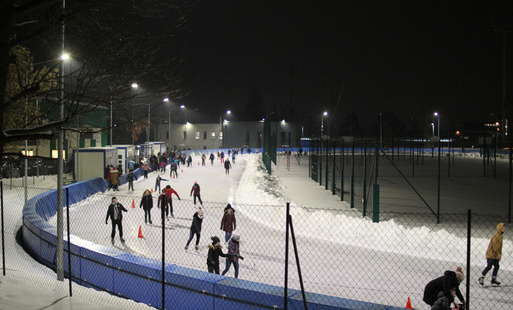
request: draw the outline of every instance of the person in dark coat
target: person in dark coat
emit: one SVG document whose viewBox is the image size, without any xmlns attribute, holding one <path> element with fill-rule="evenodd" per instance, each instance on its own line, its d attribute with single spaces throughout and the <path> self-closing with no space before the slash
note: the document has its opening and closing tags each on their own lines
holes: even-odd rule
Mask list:
<svg viewBox="0 0 513 310">
<path fill-rule="evenodd" d="M 190 228 L 190 234 L 189 238 L 185 247 L 185 250 L 187 250 L 192 239 L 193 239 L 194 235 L 196 235 L 196 242 L 195 249 L 198 250 L 199 241 L 200 241 L 201 232 L 203 217 L 203 212 L 201 208 L 201 206 L 196 213 L 193 215 L 193 219 L 192 224 Z"/>
<path fill-rule="evenodd" d="M 437 278 L 429 282 L 425 287 L 423 301 L 432 307 L 433 310 L 450 310 L 450 304 L 453 303 L 458 310 L 459 306 L 455 301 L 454 294 L 458 297 L 461 302 L 465 305 L 465 301 L 461 292 L 459 289 L 459 285 L 465 278 L 462 268 L 459 267 L 454 271 L 447 270 L 442 277 Z"/>
<path fill-rule="evenodd" d="M 192 187 L 190 194 L 190 196 L 194 195 L 194 203 L 196 206 L 196 199 L 198 199 L 201 205 L 203 204 L 201 199 L 200 192 L 200 187 L 197 181 L 195 181 L 193 186 Z"/>
<path fill-rule="evenodd" d="M 132 191 L 134 191 L 133 182 L 135 178 L 135 180 L 137 179 L 135 175 L 131 169 L 128 175 L 127 174 L 128 190 L 132 189 Z"/>
<path fill-rule="evenodd" d="M 178 167 L 177 160 L 175 160 L 171 162 L 170 167 L 171 171 L 170 172 L 170 177 L 172 178 L 176 177 L 177 179 L 178 177 L 177 169 Z M 174 177 L 173 176 L 174 173 Z"/>
<path fill-rule="evenodd" d="M 232 235 L 232 233 L 236 228 L 236 223 L 235 212 L 230 203 L 225 207 L 224 212 L 224 214 L 221 223 L 221 228 L 219 228 L 225 232 L 225 242 L 229 241 Z"/>
<path fill-rule="evenodd" d="M 227 254 L 222 253 L 222 247 L 220 243 L 220 239 L 216 236 L 211 237 L 212 242 L 213 243 L 209 244 L 209 248 L 207 258 L 207 264 L 209 273 L 213 273 L 220 274 L 219 269 L 219 257 L 227 257 Z"/>
<path fill-rule="evenodd" d="M 167 219 L 169 212 L 169 199 L 166 193 L 165 188 L 164 190 L 163 188 L 161 196 L 160 194 L 158 198 L 158 204 L 157 206 L 160 210 L 161 208 L 161 214 L 163 220 L 164 218 L 164 214 Z"/>
<path fill-rule="evenodd" d="M 211 165 L 213 165 L 215 157 L 213 153 L 211 153 L 209 157 L 210 161 L 211 161 Z"/>
<path fill-rule="evenodd" d="M 187 167 L 190 167 L 192 164 L 192 157 L 190 154 L 187 159 Z"/>
<path fill-rule="evenodd" d="M 150 190 L 145 190 L 143 194 L 142 198 L 140 202 L 140 208 L 144 208 L 143 209 L 145 213 L 145 223 L 150 222 L 148 223 L 152 224 L 151 216 L 151 212 L 150 212 L 153 206 L 153 201 L 152 196 Z"/>
<path fill-rule="evenodd" d="M 226 161 L 224 161 L 225 173 L 225 174 L 229 175 L 229 171 L 231 167 L 232 167 L 229 159 L 226 159 Z"/>
<path fill-rule="evenodd" d="M 164 179 L 159 176 L 161 175 L 157 175 L 156 181 L 155 183 L 155 187 L 154 189 L 157 193 L 157 188 L 160 193 L 161 190 L 161 181 L 169 181 L 166 179 Z"/>
<path fill-rule="evenodd" d="M 239 250 L 239 246 L 240 236 L 238 235 L 234 235 L 230 240 L 228 247 L 228 251 L 226 259 L 226 265 L 225 269 L 222 273 L 222 275 L 225 275 L 229 270 L 232 264 L 234 265 L 235 273 L 234 277 L 238 279 L 239 263 L 239 257 L 242 261 L 244 259 L 240 254 Z"/>
<path fill-rule="evenodd" d="M 122 212 L 127 212 L 127 210 L 122 204 L 118 203 L 116 197 L 112 197 L 112 203 L 109 205 L 105 222 L 108 224 L 108 220 L 110 217 L 112 225 L 111 240 L 112 244 L 114 244 L 115 230 L 116 226 L 118 226 L 120 240 L 123 244 L 125 241 L 125 239 L 123 239 L 123 232 L 122 221 L 123 215 L 122 217 Z"/>
</svg>

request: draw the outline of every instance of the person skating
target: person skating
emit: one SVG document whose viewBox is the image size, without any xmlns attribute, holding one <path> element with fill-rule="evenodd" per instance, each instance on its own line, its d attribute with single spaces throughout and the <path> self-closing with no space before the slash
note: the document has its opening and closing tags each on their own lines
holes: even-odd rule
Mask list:
<svg viewBox="0 0 513 310">
<path fill-rule="evenodd" d="M 213 166 L 214 162 L 215 157 L 213 153 L 211 153 L 209 157 L 209 158 L 211 162 L 211 166 L 212 164 Z"/>
<path fill-rule="evenodd" d="M 187 167 L 190 167 L 192 164 L 192 157 L 190 154 L 187 159 Z"/>
<path fill-rule="evenodd" d="M 164 190 L 168 199 L 170 212 L 171 216 L 174 217 L 173 211 L 173 207 L 172 194 L 175 194 L 179 201 L 181 199 L 176 191 L 169 185 L 168 184 Z M 167 218 L 167 213 L 166 216 Z"/>
<path fill-rule="evenodd" d="M 219 257 L 226 257 L 229 255 L 222 252 L 222 247 L 220 243 L 220 239 L 216 236 L 211 237 L 212 242 L 213 243 L 209 244 L 209 248 L 207 258 L 208 273 L 213 273 L 220 274 L 219 267 Z"/>
<path fill-rule="evenodd" d="M 241 260 L 245 259 L 240 255 L 239 246 L 240 236 L 238 235 L 234 235 L 230 240 L 228 247 L 228 251 L 226 259 L 226 265 L 225 269 L 222 273 L 222 275 L 225 275 L 229 270 L 232 264 L 234 265 L 235 273 L 234 277 L 238 279 L 239 263 L 239 257 Z"/>
<path fill-rule="evenodd" d="M 177 160 L 174 160 L 170 165 L 170 169 L 171 169 L 170 173 L 170 177 L 173 178 L 173 175 L 174 173 L 174 177 L 178 178 L 178 174 L 177 171 L 178 167 Z"/>
<path fill-rule="evenodd" d="M 108 208 L 105 222 L 108 224 L 108 220 L 110 216 L 112 225 L 111 240 L 112 244 L 114 244 L 114 239 L 116 231 L 116 226 L 118 226 L 120 240 L 123 244 L 125 241 L 123 238 L 122 216 L 122 212 L 127 212 L 127 210 L 122 204 L 118 203 L 116 197 L 112 197 L 112 201 Z"/>
<path fill-rule="evenodd" d="M 228 242 L 232 236 L 232 232 L 236 229 L 236 223 L 235 210 L 232 208 L 231 204 L 227 204 L 227 205 L 224 210 L 224 214 L 221 223 L 221 228 L 219 228 L 225 232 L 225 242 Z"/>
<path fill-rule="evenodd" d="M 115 168 L 114 167 L 111 171 L 111 182 L 113 191 L 118 191 L 119 181 L 119 171 Z"/>
<path fill-rule="evenodd" d="M 158 187 L 158 192 L 162 191 L 161 190 L 161 181 L 169 181 L 166 179 L 164 179 L 159 176 L 161 175 L 157 175 L 156 181 L 155 183 L 155 187 L 154 189 L 157 193 L 157 189 Z"/>
<path fill-rule="evenodd" d="M 486 253 L 487 264 L 486 268 L 482 272 L 482 274 L 478 281 L 480 285 L 484 285 L 484 279 L 486 275 L 492 267 L 494 268 L 492 274 L 491 284 L 499 285 L 502 283 L 497 280 L 497 276 L 499 268 L 499 263 L 502 257 L 503 235 L 506 229 L 505 223 L 499 223 L 496 228 L 496 232 L 492 237 L 489 243 Z"/>
<path fill-rule="evenodd" d="M 234 151 L 232 154 L 232 162 L 235 164 L 236 155 Z"/>
<path fill-rule="evenodd" d="M 202 166 L 205 166 L 206 159 L 206 155 L 204 154 L 202 154 L 201 157 L 202 162 Z"/>
<path fill-rule="evenodd" d="M 457 267 L 456 271 L 447 270 L 442 277 L 437 278 L 429 282 L 426 286 L 424 292 L 423 301 L 432 306 L 431 310 L 450 310 L 450 304 L 454 303 L 456 309 L 459 309 L 459 305 L 455 301 L 455 296 L 457 296 L 464 306 L 466 304 L 462 294 L 459 288 L 459 285 L 465 278 L 462 267 Z"/>
<path fill-rule="evenodd" d="M 149 162 L 145 162 L 143 165 L 144 179 L 147 179 L 148 177 L 148 173 L 151 169 L 148 163 Z"/>
<path fill-rule="evenodd" d="M 140 208 L 143 208 L 145 215 L 145 223 L 150 222 L 148 223 L 152 224 L 151 215 L 151 210 L 153 206 L 153 201 L 152 196 L 150 190 L 145 190 L 142 197 L 140 204 Z"/>
<path fill-rule="evenodd" d="M 226 159 L 225 163 L 224 161 L 225 173 L 227 175 L 229 175 L 229 171 L 231 167 L 231 164 L 229 159 Z"/>
<path fill-rule="evenodd" d="M 134 191 L 133 183 L 134 179 L 137 180 L 137 179 L 134 173 L 130 170 L 129 174 L 127 175 L 128 189 L 128 190 L 132 189 L 130 190 Z"/>
<path fill-rule="evenodd" d="M 200 242 L 202 224 L 203 218 L 203 212 L 201 208 L 201 206 L 196 213 L 193 215 L 193 219 L 192 224 L 190 228 L 190 235 L 185 247 L 185 250 L 187 250 L 189 246 L 190 243 L 195 235 L 196 235 L 196 239 L 195 250 L 198 250 L 199 240 Z"/>
<path fill-rule="evenodd" d="M 197 198 L 201 205 L 203 204 L 201 199 L 200 192 L 200 187 L 197 181 L 195 181 L 192 187 L 190 194 L 190 196 L 194 195 L 194 203 L 196 206 L 196 200 Z"/>
<path fill-rule="evenodd" d="M 166 219 L 167 218 L 169 213 L 169 199 L 166 193 L 166 191 L 164 188 L 158 198 L 158 203 L 157 205 L 158 209 L 161 209 L 161 214 L 163 220 L 164 218 L 164 214 Z"/>
<path fill-rule="evenodd" d="M 224 163 L 224 152 L 221 152 L 220 155 L 220 162 L 223 163 Z"/>
</svg>

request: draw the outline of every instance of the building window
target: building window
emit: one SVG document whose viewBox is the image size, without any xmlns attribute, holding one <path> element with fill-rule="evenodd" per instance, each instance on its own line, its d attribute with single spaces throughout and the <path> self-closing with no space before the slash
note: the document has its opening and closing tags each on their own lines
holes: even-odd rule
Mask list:
<svg viewBox="0 0 513 310">
<path fill-rule="evenodd" d="M 223 131 L 219 132 L 219 139 L 222 140 L 223 138 L 223 132 L 221 132 Z"/>
<path fill-rule="evenodd" d="M 195 139 L 198 140 L 200 139 L 200 133 L 198 130 L 195 134 Z"/>
<path fill-rule="evenodd" d="M 213 131 L 211 133 L 211 138 L 214 139 L 216 138 L 216 133 L 217 132 Z"/>
<path fill-rule="evenodd" d="M 204 131 L 203 138 L 205 141 L 207 138 L 207 131 Z"/>
<path fill-rule="evenodd" d="M 186 140 L 187 138 L 187 131 L 183 131 L 183 139 Z"/>
<path fill-rule="evenodd" d="M 166 131 L 166 139 L 169 139 L 169 131 Z"/>
</svg>

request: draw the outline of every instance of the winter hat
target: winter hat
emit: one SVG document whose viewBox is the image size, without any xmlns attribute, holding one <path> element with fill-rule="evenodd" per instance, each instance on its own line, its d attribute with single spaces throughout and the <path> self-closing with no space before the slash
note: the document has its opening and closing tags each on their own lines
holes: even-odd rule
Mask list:
<svg viewBox="0 0 513 310">
<path fill-rule="evenodd" d="M 241 240 L 240 239 L 240 235 L 233 235 L 232 240 L 237 241 Z"/>
<path fill-rule="evenodd" d="M 216 244 L 216 243 L 220 242 L 220 240 L 217 236 L 213 236 L 212 238 L 211 236 L 212 244 Z"/>
<path fill-rule="evenodd" d="M 465 275 L 464 275 L 462 267 L 457 267 L 456 272 L 455 270 L 456 276 L 456 277 L 459 283 L 463 282 L 465 278 Z"/>
<path fill-rule="evenodd" d="M 116 197 L 112 197 L 112 200 L 116 199 Z"/>
</svg>

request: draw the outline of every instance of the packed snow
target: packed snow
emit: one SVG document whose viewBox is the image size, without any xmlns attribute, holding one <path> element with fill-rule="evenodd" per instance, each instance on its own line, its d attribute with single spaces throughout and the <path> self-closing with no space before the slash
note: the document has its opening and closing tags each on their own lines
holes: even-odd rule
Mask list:
<svg viewBox="0 0 513 310">
<path fill-rule="evenodd" d="M 287 170 L 286 157 L 280 156 L 271 176 L 267 175 L 257 154 L 237 156 L 228 176 L 219 161 L 202 167 L 196 159 L 191 167 L 180 167 L 178 179 L 169 178 L 169 166 L 165 172 L 151 172 L 148 179 L 140 178 L 134 183 L 134 191 L 127 191 L 127 185 L 121 186 L 119 191 L 98 194 L 70 207 L 71 233 L 83 239 L 108 246 L 112 246 L 133 254 L 156 259 L 160 259 L 160 214 L 156 207 L 157 194 L 153 193 L 152 225 L 144 224 L 144 212 L 138 207 L 143 190 L 153 188 L 157 173 L 166 179 L 161 185 L 171 185 L 183 200 L 174 199 L 174 217 L 166 221 L 166 262 L 206 271 L 206 254 L 210 236 L 217 235 L 224 241 L 224 232 L 218 229 L 225 205 L 230 202 L 236 210 L 237 233 L 241 235 L 241 253 L 245 258 L 240 267 L 239 278 L 281 286 L 283 282 L 286 202 L 291 202 L 291 212 L 299 248 L 299 254 L 306 291 L 404 307 L 407 297 L 411 297 L 416 309 L 429 309 L 421 300 L 425 284 L 448 269 L 454 270 L 458 266 L 466 266 L 466 235 L 465 218 L 437 225 L 432 215 L 420 214 L 411 215 L 389 214 L 377 225 L 368 217 L 362 219 L 361 210 L 349 208 L 348 204 L 308 178 L 308 160 L 304 157 L 300 165 L 294 160 Z M 7 276 L 1 278 L 0 305 L 9 305 L 8 309 L 26 309 L 25 304 L 52 305 L 48 309 L 100 309 L 102 304 L 110 308 L 137 309 L 146 306 L 75 285 L 73 298 L 66 297 L 67 284 L 51 280 L 56 277 L 53 272 L 33 261 L 13 240 L 21 222 L 23 189 L 18 187 L 9 188 L 5 183 L 7 214 Z M 184 249 L 193 215 L 196 209 L 189 194 L 195 180 L 200 184 L 205 213 L 199 251 Z M 511 287 L 505 285 L 495 290 L 493 294 L 483 293 L 482 288 L 472 285 L 473 309 L 506 309 L 512 304 Z M 113 246 L 110 238 L 111 224 L 105 225 L 106 210 L 113 194 L 128 210 L 123 219 L 125 244 L 120 243 L 117 235 Z M 484 253 L 495 227 L 477 227 L 484 233 L 472 239 L 472 277 L 476 277 L 485 265 Z M 513 249 L 510 239 L 505 235 L 500 275 L 503 280 L 513 280 Z M 290 283 L 293 288 L 300 288 L 292 254 L 290 260 Z M 19 288 L 27 286 L 41 297 L 28 301 Z M 47 177 L 34 185 L 41 188 L 54 188 L 55 178 Z M 139 226 L 144 234 L 144 239 L 138 238 Z M 234 276 L 232 268 L 226 276 Z M 394 186 L 401 191 L 407 187 Z M 459 286 L 464 293 L 465 283 Z M 95 300 L 92 306 L 86 300 Z M 51 290 L 38 288 L 43 285 Z M 225 264 L 221 261 L 221 272 Z"/>
</svg>

